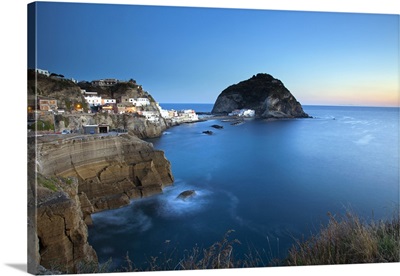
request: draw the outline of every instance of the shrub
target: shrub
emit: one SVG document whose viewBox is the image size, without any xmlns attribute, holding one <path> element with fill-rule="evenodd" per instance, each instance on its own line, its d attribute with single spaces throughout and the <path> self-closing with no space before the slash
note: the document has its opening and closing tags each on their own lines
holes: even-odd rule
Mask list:
<svg viewBox="0 0 400 276">
<path fill-rule="evenodd" d="M 54 124 L 52 122 L 48 121 L 38 121 L 36 122 L 30 126 L 30 129 L 37 131 L 43 131 L 54 130 Z"/>
<path fill-rule="evenodd" d="M 47 178 L 41 175 L 38 175 L 37 178 L 37 183 L 38 185 L 46 188 L 51 190 L 55 192 L 58 191 L 57 184 L 57 179 L 55 178 Z"/>
</svg>

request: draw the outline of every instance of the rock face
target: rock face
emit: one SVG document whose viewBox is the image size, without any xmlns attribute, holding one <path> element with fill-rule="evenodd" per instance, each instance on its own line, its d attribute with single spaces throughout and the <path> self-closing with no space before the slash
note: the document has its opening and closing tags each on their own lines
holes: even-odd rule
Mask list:
<svg viewBox="0 0 400 276">
<path fill-rule="evenodd" d="M 87 135 L 73 136 L 66 139 L 53 139 L 47 142 L 45 136 L 37 138 L 37 147 L 38 155 L 37 159 L 38 171 L 44 175 L 54 175 L 66 177 L 76 177 L 79 181 L 79 190 L 84 212 L 90 213 L 92 209 L 96 212 L 107 209 L 112 209 L 129 204 L 130 199 L 148 196 L 162 192 L 162 188 L 173 183 L 173 178 L 169 161 L 164 157 L 164 152 L 153 148 L 152 144 L 144 141 L 131 134 L 125 134 L 117 136 Z"/>
<path fill-rule="evenodd" d="M 55 131 L 61 131 L 64 129 L 68 129 L 79 134 L 83 128 L 83 125 L 87 125 L 104 124 L 109 125 L 110 129 L 124 129 L 128 130 L 140 138 L 146 139 L 147 138 L 152 138 L 161 136 L 163 131 L 165 131 L 168 127 L 164 119 L 161 119 L 157 122 L 150 122 L 144 117 L 138 117 L 127 114 L 110 114 L 104 113 L 88 114 L 82 113 L 84 114 L 79 114 L 55 115 Z"/>
<path fill-rule="evenodd" d="M 37 74 L 32 70 L 28 70 L 28 106 L 33 110 L 38 110 L 37 101 L 40 97 L 57 100 L 58 109 L 65 112 L 36 112 L 36 121 L 48 122 L 52 130 L 59 131 L 67 129 L 80 134 L 84 124 L 107 124 L 112 129 L 123 129 L 130 133 L 107 135 L 100 134 L 88 135 L 71 134 L 63 135 L 28 136 L 28 271 L 33 274 L 47 274 L 60 271 L 64 273 L 95 273 L 98 263 L 96 252 L 89 244 L 87 226 L 92 223 L 91 214 L 103 210 L 116 208 L 129 204 L 131 199 L 148 196 L 162 192 L 162 187 L 173 184 L 173 178 L 169 162 L 162 151 L 155 150 L 151 144 L 140 139 L 160 136 L 168 126 L 165 120 L 160 115 L 157 104 L 150 94 L 133 80 L 119 83 L 111 87 L 94 87 L 89 83 L 83 83 L 79 86 L 70 80 Z M 95 91 L 104 98 L 122 99 L 144 97 L 150 100 L 150 105 L 139 108 L 135 114 L 88 113 L 89 107 L 86 103 L 81 90 Z M 161 118 L 152 122 L 141 115 L 142 111 L 151 112 Z M 83 111 L 75 110 L 77 104 L 83 106 Z"/>
<path fill-rule="evenodd" d="M 77 181 L 72 179 L 62 189 L 58 188 L 55 192 L 45 187 L 38 186 L 36 191 L 37 195 L 37 199 L 36 230 L 39 243 L 38 247 L 40 258 L 40 264 L 48 269 L 62 271 L 72 273 L 78 273 L 80 265 L 97 264 L 97 255 L 95 251 L 88 243 L 88 235 L 87 226 L 84 221 L 78 194 L 78 185 Z M 57 178 L 44 180 L 61 183 L 63 181 L 58 181 Z"/>
<path fill-rule="evenodd" d="M 92 135 L 50 135 L 39 137 L 28 137 L 28 233 L 29 237 L 28 248 L 28 268 L 31 273 L 36 274 L 40 266 L 64 272 L 77 273 L 83 263 L 97 264 L 97 258 L 96 253 L 87 241 L 87 225 L 92 224 L 90 214 L 104 210 L 116 208 L 129 204 L 131 199 L 148 196 L 162 192 L 162 187 L 173 184 L 173 178 L 169 162 L 162 151 L 154 149 L 151 143 L 146 142 L 131 134 L 124 134 L 116 136 Z"/>
<path fill-rule="evenodd" d="M 226 115 L 236 109 L 250 109 L 255 110 L 256 117 L 269 118 L 307 118 L 310 116 L 304 112 L 301 105 L 284 85 L 280 80 L 274 78 L 270 75 L 260 73 L 249 79 L 230 86 L 221 92 L 216 101 L 211 114 L 222 114 Z"/>
<path fill-rule="evenodd" d="M 81 271 L 80 268 L 89 264 L 96 266 L 98 262 L 97 255 L 94 249 L 88 244 L 88 229 L 83 219 L 83 215 L 79 198 L 78 183 L 77 179 L 72 178 L 66 179 L 54 176 L 50 177 L 46 177 L 36 171 L 37 163 L 35 162 L 37 155 L 34 141 L 28 138 L 28 203 L 28 272 L 34 274 L 41 274 L 53 271 L 62 271 L 68 273 L 77 273 Z"/>
</svg>

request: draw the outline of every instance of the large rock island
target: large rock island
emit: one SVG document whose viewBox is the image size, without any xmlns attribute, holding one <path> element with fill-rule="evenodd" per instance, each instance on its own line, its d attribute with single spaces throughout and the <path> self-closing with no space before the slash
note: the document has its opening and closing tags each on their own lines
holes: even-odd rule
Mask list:
<svg viewBox="0 0 400 276">
<path fill-rule="evenodd" d="M 220 93 L 216 101 L 212 110 L 212 114 L 217 115 L 225 115 L 237 109 L 251 109 L 255 111 L 256 117 L 267 118 L 307 118 L 310 116 L 304 112 L 301 105 L 284 85 L 280 80 L 276 79 L 269 74 L 259 73 L 251 78 L 228 87 Z"/>
</svg>

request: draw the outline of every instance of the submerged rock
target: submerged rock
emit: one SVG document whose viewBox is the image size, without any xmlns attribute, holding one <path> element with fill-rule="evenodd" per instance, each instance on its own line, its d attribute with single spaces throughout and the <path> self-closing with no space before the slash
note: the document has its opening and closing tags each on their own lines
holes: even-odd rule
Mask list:
<svg viewBox="0 0 400 276">
<path fill-rule="evenodd" d="M 177 198 L 178 199 L 186 200 L 186 199 L 191 197 L 195 195 L 196 194 L 195 190 L 187 190 L 183 192 L 178 195 Z"/>
<path fill-rule="evenodd" d="M 203 131 L 204 134 L 212 135 L 214 133 L 212 131 L 206 130 L 208 131 Z"/>
</svg>

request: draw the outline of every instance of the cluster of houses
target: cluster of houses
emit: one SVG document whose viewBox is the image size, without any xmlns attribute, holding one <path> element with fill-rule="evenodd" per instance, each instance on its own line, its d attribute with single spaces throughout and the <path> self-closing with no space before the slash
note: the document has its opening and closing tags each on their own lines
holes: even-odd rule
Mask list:
<svg viewBox="0 0 400 276">
<path fill-rule="evenodd" d="M 160 120 L 160 116 L 165 119 L 170 119 L 174 122 L 198 121 L 198 116 L 195 111 L 191 109 L 178 111 L 174 110 L 165 110 L 156 102 L 157 111 L 151 108 L 145 108 L 151 104 L 149 99 L 145 97 L 135 98 L 131 98 L 127 96 L 123 96 L 122 95 L 118 103 L 116 99 L 104 99 L 100 96 L 97 95 L 97 92 L 89 92 L 82 90 L 84 97 L 90 108 L 90 112 L 105 112 L 112 113 L 123 114 L 127 113 L 136 114 L 146 117 L 147 120 L 151 122 L 156 122 Z"/>
<path fill-rule="evenodd" d="M 121 97 L 118 103 L 116 99 L 103 98 L 99 96 L 97 92 L 89 92 L 85 90 L 80 90 L 83 96 L 89 107 L 89 112 L 97 112 L 101 111 L 103 112 L 123 114 L 124 113 L 140 113 L 143 107 L 150 105 L 150 101 L 147 97 L 139 98 L 130 98 L 126 96 Z"/>
<path fill-rule="evenodd" d="M 128 114 L 137 115 L 145 117 L 148 121 L 156 123 L 162 118 L 169 120 L 174 123 L 193 122 L 199 120 L 198 116 L 194 110 L 183 110 L 179 111 L 173 110 L 164 110 L 158 103 L 152 104 L 149 98 L 145 96 L 134 98 L 124 95 L 118 99 L 104 98 L 96 92 L 87 91 L 81 88 L 81 93 L 87 105 L 87 113 L 97 113 L 97 112 L 113 114 Z M 58 114 L 65 113 L 65 110 L 59 108 L 56 99 L 44 98 L 40 97 L 37 100 L 39 112 Z M 119 83 L 120 81 L 116 79 L 102 79 L 91 82 L 93 86 L 98 86 L 102 87 L 113 86 Z M 89 125 L 84 127 L 84 133 L 101 133 L 109 131 L 108 126 L 103 126 L 99 125 L 93 126 Z M 85 110 L 82 104 L 76 104 L 73 108 L 73 112 L 82 112 Z M 28 121 L 31 114 L 31 120 L 34 120 L 34 114 L 37 108 L 28 107 Z M 36 69 L 36 72 L 48 76 L 52 75 L 46 70 Z"/>
</svg>

